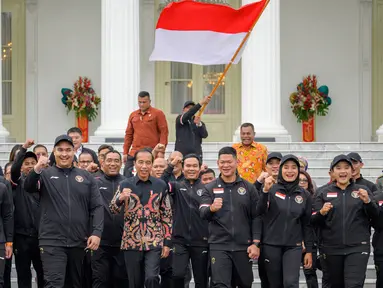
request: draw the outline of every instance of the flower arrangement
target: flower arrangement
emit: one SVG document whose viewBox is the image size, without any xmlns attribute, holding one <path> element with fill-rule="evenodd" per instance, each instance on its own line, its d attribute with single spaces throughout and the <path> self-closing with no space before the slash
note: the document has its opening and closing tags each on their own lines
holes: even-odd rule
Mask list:
<svg viewBox="0 0 383 288">
<path fill-rule="evenodd" d="M 297 91 L 290 95 L 290 100 L 292 111 L 297 118 L 297 122 L 302 122 L 307 121 L 316 114 L 320 116 L 324 116 L 328 114 L 330 104 L 331 105 L 332 101 L 329 95 L 329 90 L 327 86 L 321 86 L 317 89 L 317 77 L 314 75 L 309 75 L 302 80 L 304 81 L 297 86 Z"/>
<path fill-rule="evenodd" d="M 101 97 L 97 96 L 92 86 L 91 80 L 86 77 L 81 77 L 81 75 L 75 83 L 74 82 L 73 90 L 66 88 L 61 89 L 62 97 L 62 102 L 67 109 L 67 113 L 73 110 L 77 118 L 86 117 L 90 121 L 95 120 L 98 114 L 98 107 L 101 101 Z"/>
</svg>

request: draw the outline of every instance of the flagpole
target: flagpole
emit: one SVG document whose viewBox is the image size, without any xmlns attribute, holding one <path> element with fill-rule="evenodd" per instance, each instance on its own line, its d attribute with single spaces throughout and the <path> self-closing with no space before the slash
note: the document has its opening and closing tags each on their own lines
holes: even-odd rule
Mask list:
<svg viewBox="0 0 383 288">
<path fill-rule="evenodd" d="M 227 73 L 229 69 L 232 65 L 240 51 L 243 47 L 250 35 L 253 29 L 266 8 L 270 1 L 271 0 L 267 0 L 261 12 L 254 22 L 252 26 L 245 36 L 230 61 L 225 68 L 214 87 L 209 96 L 212 97 L 218 88 Z M 199 111 L 198 115 L 196 116 L 200 117 L 203 113 L 207 105 L 208 104 L 204 104 Z"/>
</svg>

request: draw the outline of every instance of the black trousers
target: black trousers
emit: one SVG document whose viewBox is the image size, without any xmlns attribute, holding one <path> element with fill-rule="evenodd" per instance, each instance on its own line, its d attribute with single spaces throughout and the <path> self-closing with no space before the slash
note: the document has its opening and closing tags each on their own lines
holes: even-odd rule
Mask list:
<svg viewBox="0 0 383 288">
<path fill-rule="evenodd" d="M 98 250 L 94 251 L 91 258 L 92 276 L 92 288 L 121 288 L 128 287 L 127 277 L 123 252 L 121 251 L 119 247 L 114 247 L 100 246 Z"/>
<path fill-rule="evenodd" d="M 46 246 L 40 246 L 40 253 L 43 266 L 45 288 L 83 288 L 83 283 L 82 279 L 83 273 L 83 264 L 85 252 L 83 248 L 73 247 L 74 248 Z"/>
<path fill-rule="evenodd" d="M 379 257 L 378 259 L 375 254 L 374 260 L 376 272 L 376 288 L 383 288 L 383 257 Z"/>
<path fill-rule="evenodd" d="M 196 288 L 208 288 L 208 248 L 204 247 L 188 246 L 180 244 L 174 244 L 173 253 L 173 264 L 172 268 L 173 274 L 173 288 L 184 288 L 185 284 L 185 276 L 188 271 L 188 266 L 191 259 L 195 285 Z"/>
<path fill-rule="evenodd" d="M 324 254 L 320 254 L 319 256 L 319 260 L 320 268 L 322 272 L 322 288 L 331 288 L 329 272 L 328 269 L 327 264 L 324 258 L 325 258 L 325 256 Z"/>
<path fill-rule="evenodd" d="M 4 272 L 6 263 L 5 254 L 5 243 L 0 243 L 0 288 L 3 288 L 4 286 Z"/>
<path fill-rule="evenodd" d="M 306 280 L 307 288 L 317 288 L 319 287 L 318 283 L 317 272 L 316 274 L 317 266 L 316 268 L 317 256 L 317 250 L 316 246 L 314 246 L 312 252 L 312 267 L 309 269 L 303 268 L 304 273 Z M 303 253 L 302 256 L 302 265 L 304 268 L 304 257 L 306 253 Z"/>
<path fill-rule="evenodd" d="M 357 253 L 353 253 L 346 255 L 330 255 L 326 254 L 324 258 L 329 272 L 330 281 L 331 287 L 345 287 L 362 288 L 364 285 L 365 275 L 369 256 L 370 252 L 365 252 L 361 253 L 359 252 Z"/>
<path fill-rule="evenodd" d="M 263 245 L 264 258 L 265 266 L 270 286 L 270 288 L 278 288 L 282 287 L 297 288 L 299 287 L 299 278 L 300 268 L 302 253 L 302 247 L 291 247 L 279 246 Z"/>
<path fill-rule="evenodd" d="M 157 249 L 153 250 L 147 251 L 142 251 L 128 250 L 124 251 L 124 256 L 126 269 L 129 281 L 129 288 L 141 288 L 145 286 L 147 288 L 160 288 L 159 275 L 160 269 L 161 249 Z"/>
<path fill-rule="evenodd" d="M 160 268 L 161 284 L 161 288 L 166 288 L 171 287 L 172 283 L 172 271 L 173 255 L 173 251 L 171 250 L 168 257 L 166 258 L 162 258 L 160 261 Z"/>
<path fill-rule="evenodd" d="M 7 259 L 5 260 L 4 277 L 4 288 L 11 288 L 11 281 L 12 263 L 12 259 L 13 257 L 9 258 L 11 259 Z"/>
<path fill-rule="evenodd" d="M 92 286 L 92 273 L 91 260 L 92 254 L 95 252 L 88 250 L 87 250 L 84 255 L 83 266 L 83 273 L 82 271 L 83 277 L 82 275 L 83 283 L 83 288 L 91 288 Z"/>
<path fill-rule="evenodd" d="M 269 282 L 267 276 L 265 265 L 263 248 L 261 245 L 260 251 L 260 255 L 258 259 L 258 271 L 259 277 L 261 281 L 261 287 L 264 288 L 268 288 L 270 287 Z"/>
<path fill-rule="evenodd" d="M 14 248 L 15 262 L 17 274 L 17 280 L 19 288 L 32 288 L 32 281 L 31 264 L 33 264 L 34 269 L 36 272 L 37 279 L 37 283 L 39 288 L 44 287 L 43 272 L 42 264 L 40 254 L 38 243 L 38 238 L 19 234 L 14 235 Z"/>
<path fill-rule="evenodd" d="M 251 288 L 253 280 L 252 261 L 250 261 L 247 251 L 230 251 L 210 250 L 211 264 L 212 279 L 212 283 L 214 288 L 229 288 L 233 287 L 244 288 Z"/>
</svg>

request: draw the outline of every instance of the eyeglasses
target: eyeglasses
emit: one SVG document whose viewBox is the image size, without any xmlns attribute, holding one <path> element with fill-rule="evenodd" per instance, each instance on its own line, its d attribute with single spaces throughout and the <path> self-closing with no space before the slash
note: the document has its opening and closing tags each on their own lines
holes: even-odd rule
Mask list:
<svg viewBox="0 0 383 288">
<path fill-rule="evenodd" d="M 299 179 L 299 182 L 304 183 L 308 183 L 308 180 L 306 179 Z"/>
</svg>

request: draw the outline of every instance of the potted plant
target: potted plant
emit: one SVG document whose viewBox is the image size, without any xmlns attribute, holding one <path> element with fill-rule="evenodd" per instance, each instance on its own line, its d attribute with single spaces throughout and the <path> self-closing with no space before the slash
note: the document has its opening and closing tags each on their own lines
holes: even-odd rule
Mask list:
<svg viewBox="0 0 383 288">
<path fill-rule="evenodd" d="M 76 126 L 82 130 L 83 136 L 83 141 L 86 142 L 88 141 L 89 121 L 95 120 L 98 114 L 98 109 L 101 102 L 101 98 L 97 95 L 92 87 L 91 81 L 89 78 L 80 76 L 73 86 L 73 90 L 66 88 L 61 89 L 62 97 L 62 102 L 67 109 L 67 114 L 73 110 L 75 112 L 76 120 Z"/>
<path fill-rule="evenodd" d="M 306 78 L 305 76 L 303 80 L 297 87 L 297 91 L 290 95 L 290 100 L 292 111 L 297 118 L 297 122 L 302 123 L 302 133 L 304 142 L 311 142 L 315 141 L 315 127 L 314 123 L 315 119 L 315 115 L 324 116 L 329 112 L 329 107 L 332 101 L 329 95 L 329 90 L 327 86 L 323 85 L 318 88 L 317 83 L 317 75 L 308 75 Z"/>
</svg>

